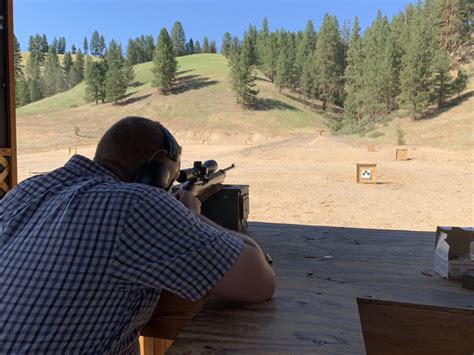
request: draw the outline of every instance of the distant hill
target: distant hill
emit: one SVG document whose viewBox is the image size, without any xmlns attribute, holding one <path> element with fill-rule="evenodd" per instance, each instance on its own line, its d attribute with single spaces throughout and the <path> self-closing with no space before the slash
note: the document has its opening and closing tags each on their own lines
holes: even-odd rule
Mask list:
<svg viewBox="0 0 474 355">
<path fill-rule="evenodd" d="M 20 149 L 33 150 L 84 144 L 94 144 L 106 128 L 122 117 L 129 115 L 142 115 L 163 121 L 173 129 L 189 136 L 190 132 L 204 132 L 220 131 L 219 140 L 237 133 L 244 136 L 267 135 L 284 135 L 294 132 L 310 132 L 325 127 L 325 117 L 310 110 L 296 100 L 278 92 L 278 88 L 263 77 L 258 77 L 256 82 L 261 102 L 259 110 L 246 110 L 239 106 L 230 87 L 228 62 L 223 56 L 215 54 L 198 54 L 178 58 L 179 67 L 177 85 L 174 93 L 164 96 L 151 86 L 152 74 L 152 62 L 135 65 L 136 85 L 128 89 L 128 96 L 118 105 L 85 103 L 85 86 L 84 82 L 70 90 L 22 107 L 17 110 Z M 208 133 L 202 136 L 211 141 L 216 138 Z"/>
</svg>

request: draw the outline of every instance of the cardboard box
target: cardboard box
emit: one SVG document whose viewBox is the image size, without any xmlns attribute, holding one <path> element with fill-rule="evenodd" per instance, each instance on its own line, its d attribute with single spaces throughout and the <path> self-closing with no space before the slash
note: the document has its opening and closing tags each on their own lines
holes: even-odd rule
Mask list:
<svg viewBox="0 0 474 355">
<path fill-rule="evenodd" d="M 407 161 L 408 159 L 408 149 L 403 148 L 399 148 L 397 149 L 396 150 L 396 157 L 395 157 L 397 161 Z"/>
<path fill-rule="evenodd" d="M 436 236 L 435 252 L 434 265 L 434 269 L 441 277 L 449 279 L 461 279 L 464 272 L 474 271 L 474 260 L 471 259 L 470 254 L 470 250 L 471 242 L 474 242 L 473 227 L 460 228 L 462 227 L 437 227 Z"/>
<path fill-rule="evenodd" d="M 366 184 L 376 184 L 377 182 L 377 168 L 376 164 L 356 164 L 356 179 L 357 183 Z"/>
</svg>

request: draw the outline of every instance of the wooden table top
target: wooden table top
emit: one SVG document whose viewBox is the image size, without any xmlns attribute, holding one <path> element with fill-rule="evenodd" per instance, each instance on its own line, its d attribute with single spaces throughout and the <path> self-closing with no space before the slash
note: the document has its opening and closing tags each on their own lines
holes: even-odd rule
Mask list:
<svg viewBox="0 0 474 355">
<path fill-rule="evenodd" d="M 474 292 L 461 287 L 460 282 L 441 279 L 433 270 L 435 232 L 420 232 L 292 225 L 264 223 L 250 223 L 249 233 L 273 259 L 273 266 L 278 278 L 277 291 L 273 299 L 260 304 L 248 305 L 209 301 L 193 320 L 190 326 L 181 333 L 167 354 L 200 353 L 265 353 L 360 354 L 365 352 L 357 306 L 356 297 L 364 297 L 394 301 L 474 309 Z"/>
</svg>

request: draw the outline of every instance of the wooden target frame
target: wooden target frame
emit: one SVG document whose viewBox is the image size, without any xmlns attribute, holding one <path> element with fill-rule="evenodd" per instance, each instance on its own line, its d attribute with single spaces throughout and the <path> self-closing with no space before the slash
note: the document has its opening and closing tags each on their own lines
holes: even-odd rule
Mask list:
<svg viewBox="0 0 474 355">
<path fill-rule="evenodd" d="M 14 56 L 13 15 L 13 0 L 0 0 L 0 199 L 8 191 L 17 184 L 17 159 L 16 136 L 16 117 L 15 112 L 16 108 L 15 91 Z"/>
</svg>

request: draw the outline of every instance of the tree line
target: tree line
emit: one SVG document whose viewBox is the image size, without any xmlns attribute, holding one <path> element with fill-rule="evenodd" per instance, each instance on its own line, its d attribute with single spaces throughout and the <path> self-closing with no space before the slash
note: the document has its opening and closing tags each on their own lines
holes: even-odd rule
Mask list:
<svg viewBox="0 0 474 355">
<path fill-rule="evenodd" d="M 84 37 L 81 49 L 72 44 L 70 51 L 66 50 L 66 37 L 54 38 L 50 44 L 45 34 L 37 34 L 29 37 L 27 64 L 23 66 L 20 45 L 15 36 L 15 68 L 17 108 L 24 105 L 72 88 L 82 81 L 86 80 L 86 100 L 98 103 L 108 101 L 117 102 L 124 97 L 128 86 L 134 79 L 133 65 L 154 60 L 155 56 L 163 55 L 163 46 L 155 42 L 152 35 L 142 35 L 134 39 L 129 39 L 125 56 L 120 44 L 113 39 L 107 47 L 105 37 L 95 30 L 90 38 Z M 173 26 L 169 38 L 174 58 L 178 56 L 202 53 L 217 53 L 216 41 L 204 37 L 201 44 L 198 39 L 195 43 L 191 37 L 187 42 L 182 24 L 177 20 Z M 170 87 L 163 87 L 162 93 L 169 91 Z M 62 61 L 59 60 L 59 55 L 64 55 Z"/>
<path fill-rule="evenodd" d="M 318 32 L 314 28 L 313 22 L 308 21 L 305 30 L 296 33 L 283 30 L 269 31 L 268 22 L 265 18 L 259 31 L 251 24 L 241 40 L 227 32 L 222 39 L 221 53 L 229 59 L 231 82 L 239 103 L 247 107 L 256 107 L 258 91 L 254 89 L 257 69 L 282 90 L 287 89 L 303 98 L 309 103 L 317 98 L 325 111 L 328 106 L 338 106 L 344 109 L 344 119 L 336 124 L 335 129 L 339 129 L 344 125 L 359 127 L 375 121 L 401 107 L 407 107 L 415 118 L 432 106 L 443 107 L 449 99 L 461 93 L 467 85 L 468 76 L 452 59 L 454 52 L 469 39 L 471 9 L 468 0 L 425 0 L 410 5 L 390 20 L 379 11 L 374 21 L 362 34 L 357 16 L 352 22 L 352 27 L 346 21 L 341 28 L 336 17 L 326 13 Z"/>
</svg>

